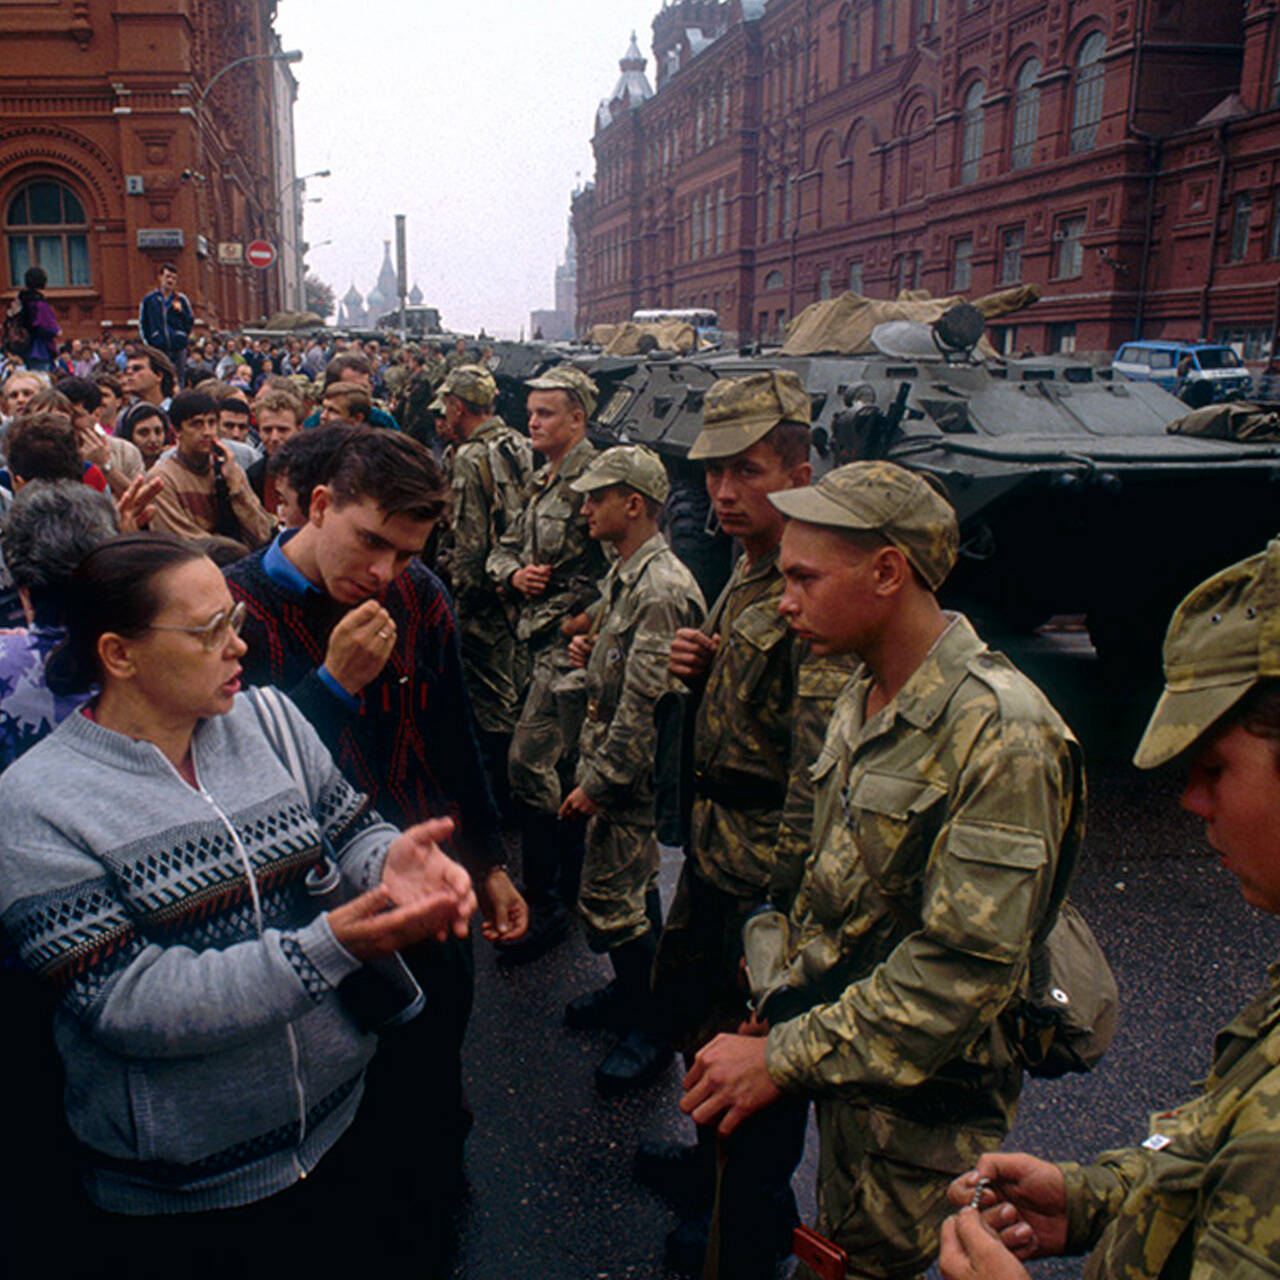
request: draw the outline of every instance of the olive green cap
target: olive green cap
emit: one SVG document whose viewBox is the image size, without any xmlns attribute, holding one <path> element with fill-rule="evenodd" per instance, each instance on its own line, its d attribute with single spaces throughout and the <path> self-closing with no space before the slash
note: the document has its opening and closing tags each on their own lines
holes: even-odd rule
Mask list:
<svg viewBox="0 0 1280 1280">
<path fill-rule="evenodd" d="M 589 376 L 572 364 L 562 363 L 533 379 L 527 381 L 526 386 L 533 390 L 564 390 L 575 394 L 582 404 L 588 419 L 594 414 L 598 399 L 598 389 L 595 383 Z"/>
<path fill-rule="evenodd" d="M 1147 770 L 1172 760 L 1190 747 L 1240 701 L 1260 679 L 1280 676 L 1280 539 L 1274 539 L 1263 552 L 1223 570 L 1195 588 L 1176 608 L 1163 643 L 1165 686 L 1133 758 L 1136 765 Z"/>
<path fill-rule="evenodd" d="M 617 485 L 625 485 L 660 503 L 665 502 L 669 492 L 669 479 L 660 458 L 650 449 L 639 445 L 619 445 L 607 449 L 600 453 L 582 474 L 571 482 L 569 487 L 576 492 L 589 493 Z"/>
<path fill-rule="evenodd" d="M 811 401 L 797 375 L 789 370 L 778 369 L 749 375 L 742 378 L 717 380 L 707 391 L 703 405 L 702 429 L 688 453 L 690 460 L 731 457 L 748 449 L 781 422 L 790 421 L 808 426 L 811 421 Z"/>
<path fill-rule="evenodd" d="M 769 499 L 786 517 L 826 527 L 878 533 L 898 548 L 931 590 L 937 590 L 953 568 L 958 555 L 959 539 L 958 522 L 952 505 L 923 476 L 889 461 L 854 462 L 830 471 L 813 486 L 770 493 Z"/>
<path fill-rule="evenodd" d="M 468 404 L 483 409 L 489 409 L 497 399 L 498 391 L 496 383 L 490 371 L 481 365 L 469 364 L 457 366 L 447 374 L 437 390 L 437 398 L 443 410 L 444 396 L 454 394 Z"/>
</svg>

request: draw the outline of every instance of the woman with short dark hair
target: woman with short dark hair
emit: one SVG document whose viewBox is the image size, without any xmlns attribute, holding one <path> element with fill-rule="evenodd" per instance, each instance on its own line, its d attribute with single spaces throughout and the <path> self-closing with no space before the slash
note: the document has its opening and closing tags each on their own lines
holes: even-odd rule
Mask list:
<svg viewBox="0 0 1280 1280">
<path fill-rule="evenodd" d="M 124 411 L 117 434 L 120 439 L 133 443 L 142 455 L 145 469 L 149 470 L 163 455 L 166 449 L 177 442 L 167 414 L 159 406 L 141 401 L 130 406 Z"/>
<path fill-rule="evenodd" d="M 98 546 L 80 563 L 67 594 L 67 640 L 48 662 L 50 686 L 67 695 L 97 686 L 98 694 L 0 777 L 0 912 L 25 964 L 60 994 L 54 1034 L 65 1067 L 67 1120 L 83 1151 L 85 1188 L 92 1206 L 78 1232 L 89 1272 L 143 1276 L 251 1274 L 327 1270 L 337 1234 L 353 1233 L 369 1245 L 361 1225 L 392 1194 L 391 1161 L 331 1152 L 353 1120 L 377 1040 L 343 985 L 371 963 L 417 941 L 466 933 L 476 903 L 467 873 L 438 848 L 453 826 L 447 818 L 397 832 L 347 783 L 309 725 L 287 700 L 240 695 L 243 605 L 234 604 L 219 569 L 196 549 L 164 535 L 134 534 Z M 355 895 L 338 907 L 315 895 L 312 872 L 325 866 Z"/>
</svg>

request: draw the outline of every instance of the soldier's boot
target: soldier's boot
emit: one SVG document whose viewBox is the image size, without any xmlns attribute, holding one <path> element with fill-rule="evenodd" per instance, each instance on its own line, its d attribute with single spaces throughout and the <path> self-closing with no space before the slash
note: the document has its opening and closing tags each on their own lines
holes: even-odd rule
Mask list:
<svg viewBox="0 0 1280 1280">
<path fill-rule="evenodd" d="M 632 1014 L 620 980 L 616 977 L 605 986 L 577 997 L 566 1005 L 564 1020 L 565 1027 L 580 1030 L 606 1029 L 625 1032 L 631 1028 Z M 660 935 L 662 922 L 661 904 L 659 890 L 655 887 L 646 893 L 645 910 L 654 939 Z"/>
<path fill-rule="evenodd" d="M 560 869 L 559 830 L 563 825 L 554 814 L 539 813 L 522 805 L 522 858 L 524 890 L 530 913 L 530 923 L 524 937 L 510 942 L 499 941 L 495 944 L 499 962 L 505 965 L 519 965 L 533 961 L 564 940 L 569 932 L 570 918 L 559 893 Z"/>
<path fill-rule="evenodd" d="M 644 935 L 613 949 L 610 955 L 629 1016 L 630 1028 L 619 1042 L 594 1071 L 597 1087 L 605 1096 L 616 1096 L 645 1086 L 665 1070 L 673 1058 L 673 1051 L 666 1037 L 660 1034 L 650 987 L 653 960 L 656 953 L 656 939 L 651 930 Z"/>
</svg>

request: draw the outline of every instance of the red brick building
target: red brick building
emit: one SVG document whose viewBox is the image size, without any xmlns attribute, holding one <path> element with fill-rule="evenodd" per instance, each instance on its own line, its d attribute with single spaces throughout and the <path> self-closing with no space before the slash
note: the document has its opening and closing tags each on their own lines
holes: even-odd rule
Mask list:
<svg viewBox="0 0 1280 1280">
<path fill-rule="evenodd" d="M 770 0 L 670 0 L 654 20 L 655 89 L 633 41 L 615 95 L 600 106 L 594 140 L 596 179 L 572 206 L 579 247 L 578 324 L 620 320 L 639 307 L 713 306 L 724 328 L 745 337 L 774 336 L 804 305 L 847 289 L 883 297 L 908 287 L 975 295 L 1016 283 L 1039 283 L 1045 299 L 994 336 L 1009 349 L 1109 351 L 1131 337 L 1228 337 L 1255 359 L 1268 349 L 1280 322 L 1280 27 L 1274 0 Z"/>
<path fill-rule="evenodd" d="M 297 264 L 296 253 L 282 252 L 278 266 L 268 271 L 219 260 L 219 244 L 242 245 L 259 236 L 280 245 L 281 230 L 296 234 L 298 186 L 290 187 L 293 163 L 291 109 L 296 87 L 273 31 L 275 0 L 6 0 L 0 12 L 0 172 L 0 207 L 5 245 L 2 296 L 12 299 L 27 265 L 38 260 L 51 277 L 48 293 L 67 336 L 90 336 L 108 328 L 125 335 L 160 261 L 174 261 L 199 321 L 212 329 L 249 323 L 278 308 Z"/>
</svg>

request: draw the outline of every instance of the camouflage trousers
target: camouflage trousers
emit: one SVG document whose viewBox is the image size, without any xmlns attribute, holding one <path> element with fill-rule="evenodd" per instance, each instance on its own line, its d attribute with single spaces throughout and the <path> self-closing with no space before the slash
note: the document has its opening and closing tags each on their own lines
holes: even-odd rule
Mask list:
<svg viewBox="0 0 1280 1280">
<path fill-rule="evenodd" d="M 524 646 L 519 643 L 504 613 L 498 609 L 482 611 L 472 616 L 459 612 L 459 631 L 464 679 L 472 704 L 478 726 L 487 733 L 511 734 L 519 717 L 527 664 Z"/>
<path fill-rule="evenodd" d="M 583 922 L 587 942 L 593 951 L 605 952 L 641 937 L 651 929 L 645 902 L 647 892 L 657 884 L 660 857 L 654 827 L 613 822 L 602 812 L 588 820 L 585 849 L 577 907 Z"/>
<path fill-rule="evenodd" d="M 926 1271 L 937 1255 L 942 1221 L 954 1211 L 946 1196 L 947 1186 L 958 1175 L 974 1167 L 981 1154 L 998 1149 L 1004 1134 L 942 1123 L 918 1123 L 877 1107 L 823 1098 L 816 1103 L 820 1145 L 817 1187 L 818 1209 L 817 1231 L 848 1251 L 847 1278 L 864 1277 L 874 1280 L 910 1280 Z M 801 1263 L 794 1274 L 800 1280 L 814 1280 L 813 1273 Z"/>
<path fill-rule="evenodd" d="M 538 813 L 555 815 L 563 799 L 562 776 L 570 776 L 569 759 L 576 751 L 576 734 L 571 742 L 565 738 L 554 689 L 558 680 L 574 669 L 569 659 L 567 645 L 557 632 L 553 638 L 541 642 L 531 641 L 529 651 L 529 685 L 512 738 L 508 762 L 508 769 L 512 795 Z"/>
</svg>

